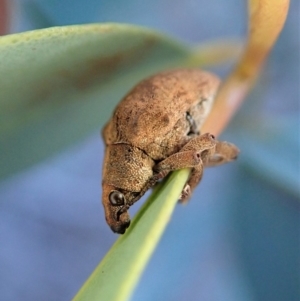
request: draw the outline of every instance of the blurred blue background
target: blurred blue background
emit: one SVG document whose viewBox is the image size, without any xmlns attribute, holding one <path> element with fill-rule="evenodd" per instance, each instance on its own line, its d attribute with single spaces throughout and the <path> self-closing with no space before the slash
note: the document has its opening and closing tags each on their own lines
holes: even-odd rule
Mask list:
<svg viewBox="0 0 300 301">
<path fill-rule="evenodd" d="M 144 300 L 263 301 L 293 301 L 300 300 L 299 256 L 300 252 L 299 233 L 300 164 L 299 121 L 299 52 L 299 1 L 292 1 L 286 25 L 270 57 L 256 88 L 224 134 L 223 139 L 230 140 L 240 147 L 241 155 L 237 163 L 206 171 L 205 176 L 188 206 L 177 206 L 172 219 L 133 296 L 133 301 Z M 0 284 L 1 300 L 70 300 L 117 238 L 106 225 L 100 199 L 101 168 L 103 156 L 103 144 L 97 131 L 75 146 L 52 158 L 18 174 L 0 183 Z M 124 22 L 152 27 L 190 43 L 200 43 L 209 39 L 233 37 L 245 38 L 247 30 L 247 2 L 237 0 L 186 0 L 121 1 L 99 0 L 20 0 L 14 2 L 12 32 L 52 26 L 96 22 Z M 224 70 L 213 69 L 223 75 Z M 132 215 L 137 210 L 138 204 L 132 211 Z"/>
</svg>

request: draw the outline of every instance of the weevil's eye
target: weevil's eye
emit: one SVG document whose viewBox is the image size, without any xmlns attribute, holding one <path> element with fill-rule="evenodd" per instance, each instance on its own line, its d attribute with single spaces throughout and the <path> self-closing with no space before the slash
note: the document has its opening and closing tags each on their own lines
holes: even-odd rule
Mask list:
<svg viewBox="0 0 300 301">
<path fill-rule="evenodd" d="M 125 204 L 125 198 L 123 194 L 118 191 L 112 191 L 109 195 L 109 199 L 110 203 L 114 206 L 120 206 Z"/>
</svg>

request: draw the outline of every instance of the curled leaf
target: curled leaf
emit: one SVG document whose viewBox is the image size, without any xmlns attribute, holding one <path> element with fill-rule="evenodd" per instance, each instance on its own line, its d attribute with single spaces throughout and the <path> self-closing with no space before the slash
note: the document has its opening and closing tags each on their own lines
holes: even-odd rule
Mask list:
<svg viewBox="0 0 300 301">
<path fill-rule="evenodd" d="M 267 56 L 278 37 L 282 29 L 285 22 L 289 6 L 289 0 L 249 0 L 248 4 L 249 8 L 249 32 L 246 46 L 242 56 L 236 67 L 224 82 L 218 94 L 213 108 L 203 127 L 203 131 L 218 134 L 222 131 L 245 98 L 253 83 L 259 75 L 259 72 Z"/>
</svg>

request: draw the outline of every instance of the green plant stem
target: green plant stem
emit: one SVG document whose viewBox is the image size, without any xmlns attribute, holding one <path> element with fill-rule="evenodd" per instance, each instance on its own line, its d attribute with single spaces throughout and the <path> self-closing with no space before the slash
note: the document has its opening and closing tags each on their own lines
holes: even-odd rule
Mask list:
<svg viewBox="0 0 300 301">
<path fill-rule="evenodd" d="M 149 198 L 132 221 L 131 225 L 124 235 L 119 237 L 116 242 L 82 287 L 72 301 L 90 301 L 95 300 L 102 301 L 124 301 L 129 299 L 144 269 L 167 225 L 171 217 L 173 211 L 176 205 L 184 184 L 188 180 L 189 169 L 184 169 L 173 173 L 162 183 L 158 185 Z"/>
</svg>

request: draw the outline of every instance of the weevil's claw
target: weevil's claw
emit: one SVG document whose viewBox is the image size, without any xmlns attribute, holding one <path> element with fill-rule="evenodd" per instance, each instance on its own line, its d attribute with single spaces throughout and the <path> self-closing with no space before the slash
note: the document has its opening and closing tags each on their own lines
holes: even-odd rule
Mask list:
<svg viewBox="0 0 300 301">
<path fill-rule="evenodd" d="M 185 185 L 181 193 L 179 200 L 180 203 L 185 204 L 187 203 L 191 195 L 191 189 L 189 184 L 185 184 Z"/>
</svg>

